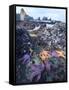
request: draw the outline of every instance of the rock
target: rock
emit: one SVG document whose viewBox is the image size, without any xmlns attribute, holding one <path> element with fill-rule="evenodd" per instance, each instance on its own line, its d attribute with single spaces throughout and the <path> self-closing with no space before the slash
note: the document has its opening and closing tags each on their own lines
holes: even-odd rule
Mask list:
<svg viewBox="0 0 69 90">
<path fill-rule="evenodd" d="M 24 54 L 29 53 L 30 53 L 29 47 L 30 48 L 32 48 L 32 42 L 31 38 L 28 33 L 27 30 L 23 29 L 17 29 L 16 32 L 16 57 L 20 58 L 23 57 Z"/>
<path fill-rule="evenodd" d="M 51 49 L 55 49 L 58 48 L 64 51 L 66 47 L 66 28 L 65 24 L 61 22 L 62 23 L 55 23 L 52 28 L 49 29 L 49 30 L 45 28 L 46 29 L 44 29 L 38 33 L 38 39 L 41 45 L 43 45 L 45 47 L 50 48 L 51 46 Z"/>
</svg>

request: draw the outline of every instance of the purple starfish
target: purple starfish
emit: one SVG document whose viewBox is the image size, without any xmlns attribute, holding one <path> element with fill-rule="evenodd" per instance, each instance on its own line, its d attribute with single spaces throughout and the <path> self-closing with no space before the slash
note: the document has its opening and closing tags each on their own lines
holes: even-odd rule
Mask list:
<svg viewBox="0 0 69 90">
<path fill-rule="evenodd" d="M 37 76 L 36 79 L 37 82 L 41 77 L 41 73 L 44 69 L 44 64 L 40 63 L 42 64 L 36 65 L 37 64 L 32 64 L 30 65 L 30 69 L 32 73 L 31 73 L 29 78 L 28 74 L 26 75 L 28 80 L 32 81 L 35 76 Z"/>
<path fill-rule="evenodd" d="M 50 53 L 52 57 L 58 57 L 57 52 L 55 51 L 51 51 Z"/>
<path fill-rule="evenodd" d="M 22 61 L 23 64 L 26 64 L 30 62 L 30 55 L 28 54 L 26 54 L 21 58 L 18 60 Z"/>
</svg>

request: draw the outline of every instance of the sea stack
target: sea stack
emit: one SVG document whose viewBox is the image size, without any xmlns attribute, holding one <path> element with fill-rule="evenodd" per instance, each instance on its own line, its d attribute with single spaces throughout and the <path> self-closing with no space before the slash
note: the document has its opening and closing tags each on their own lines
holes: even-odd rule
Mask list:
<svg viewBox="0 0 69 90">
<path fill-rule="evenodd" d="M 22 7 L 20 14 L 20 20 L 23 21 L 24 21 L 26 14 L 23 8 Z"/>
</svg>

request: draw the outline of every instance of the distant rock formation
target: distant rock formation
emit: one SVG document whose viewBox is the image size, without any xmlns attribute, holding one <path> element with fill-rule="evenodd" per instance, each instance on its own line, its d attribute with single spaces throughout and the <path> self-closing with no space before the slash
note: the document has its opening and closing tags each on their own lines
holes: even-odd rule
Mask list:
<svg viewBox="0 0 69 90">
<path fill-rule="evenodd" d="M 23 8 L 22 8 L 20 12 L 20 14 L 16 14 L 16 20 L 19 21 L 29 20 L 33 20 L 33 16 L 32 18 L 31 16 L 27 15 Z"/>
<path fill-rule="evenodd" d="M 25 18 L 26 14 L 23 8 L 22 7 L 20 14 L 20 19 L 22 22 Z"/>
</svg>

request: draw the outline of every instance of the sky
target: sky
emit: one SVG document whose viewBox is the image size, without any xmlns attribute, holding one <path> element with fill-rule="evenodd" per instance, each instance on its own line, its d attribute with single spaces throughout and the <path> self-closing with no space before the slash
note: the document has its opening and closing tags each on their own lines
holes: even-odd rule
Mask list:
<svg viewBox="0 0 69 90">
<path fill-rule="evenodd" d="M 17 6 L 16 9 L 16 13 L 20 13 L 21 9 L 23 8 L 27 14 L 27 15 L 31 16 L 35 19 L 37 19 L 39 16 L 42 20 L 43 16 L 53 19 L 51 20 L 56 20 L 66 22 L 66 10 L 64 9 L 60 9 L 46 8 L 39 8 L 29 7 L 25 7 Z"/>
</svg>

